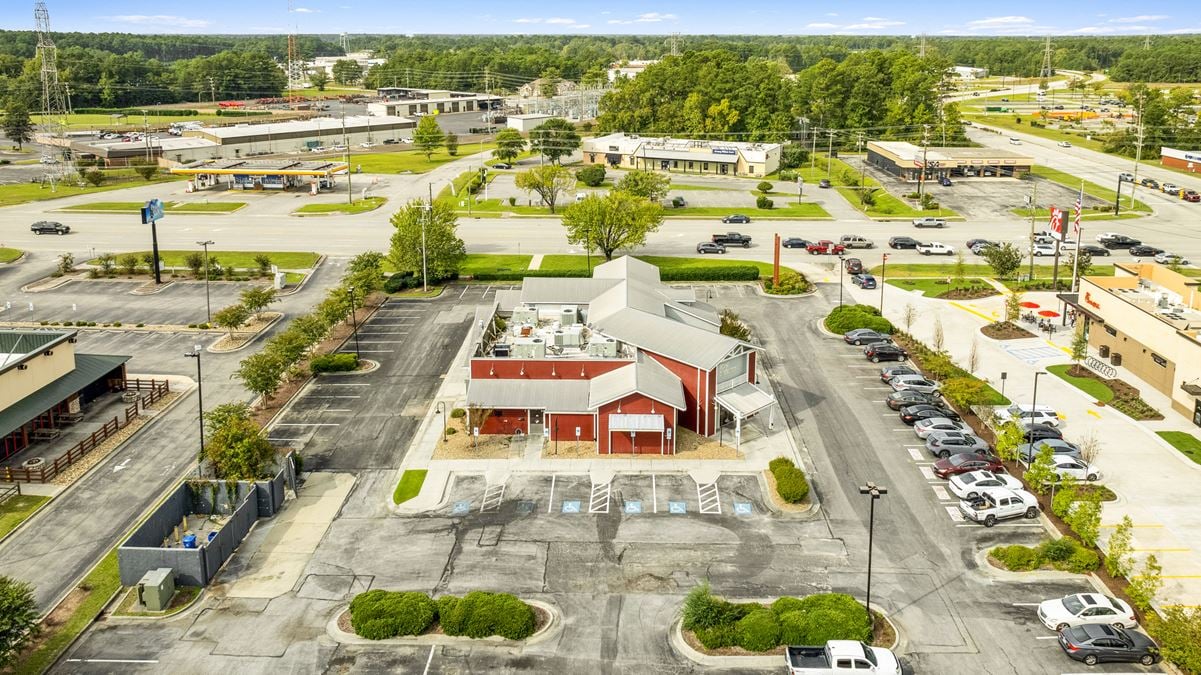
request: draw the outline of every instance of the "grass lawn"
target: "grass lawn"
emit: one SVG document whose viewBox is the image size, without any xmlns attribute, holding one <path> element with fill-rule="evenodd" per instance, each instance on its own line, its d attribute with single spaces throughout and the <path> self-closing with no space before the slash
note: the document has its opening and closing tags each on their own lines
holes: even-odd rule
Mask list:
<svg viewBox="0 0 1201 675">
<path fill-rule="evenodd" d="M 39 674 L 45 672 L 72 642 L 79 635 L 92 623 L 112 597 L 121 588 L 118 568 L 116 547 L 115 546 L 80 583 L 78 587 L 86 590 L 81 601 L 63 623 L 45 627 L 35 649 L 14 665 L 14 672 L 18 674 Z"/>
<path fill-rule="evenodd" d="M 896 263 L 887 265 L 884 276 L 888 279 L 899 277 L 954 277 L 955 262 L 926 264 L 920 263 Z M 965 264 L 964 276 L 994 278 L 995 274 L 987 264 L 970 264 Z M 1113 276 L 1113 264 L 1096 264 L 1090 270 L 1090 276 Z M 1053 267 L 1049 265 L 1036 265 L 1034 278 L 1051 278 L 1053 274 Z M 880 277 L 880 266 L 876 266 L 869 271 L 874 275 Z M 1025 263 L 1019 271 L 1023 274 L 1028 273 L 1029 267 Z"/>
<path fill-rule="evenodd" d="M 1157 434 L 1184 455 L 1196 463 L 1201 464 L 1201 440 L 1189 433 L 1176 431 L 1159 431 Z"/>
<path fill-rule="evenodd" d="M 874 189 L 875 204 L 865 208 L 860 199 L 861 190 L 859 188 L 861 173 L 840 160 L 823 157 L 817 157 L 813 167 L 802 167 L 797 170 L 805 185 L 805 190 L 816 190 L 820 180 L 828 178 L 833 186 L 851 206 L 863 212 L 870 217 L 881 218 L 913 218 L 929 216 L 957 218 L 959 214 L 949 209 L 933 209 L 923 210 L 915 208 L 885 190 L 880 183 L 869 176 L 862 176 L 862 183 L 865 189 Z"/>
<path fill-rule="evenodd" d="M 38 183 L 23 183 L 7 185 L 0 185 L 0 207 L 39 201 L 104 192 L 157 183 L 169 182 L 182 179 L 168 176 L 158 177 L 151 181 L 146 181 L 138 177 L 121 175 L 98 187 L 89 186 L 79 187 L 74 184 L 58 184 L 53 192 L 49 186 Z"/>
<path fill-rule="evenodd" d="M 736 191 L 740 188 L 705 185 L 681 184 L 674 183 L 669 187 L 669 192 L 680 191 Z"/>
<path fill-rule="evenodd" d="M 1096 379 L 1084 377 L 1074 377 L 1066 372 L 1074 367 L 1072 363 L 1046 367 L 1048 371 L 1068 383 L 1083 391 L 1095 400 L 1108 403 L 1114 399 L 1114 393 L 1110 388 Z"/>
<path fill-rule="evenodd" d="M 164 202 L 164 213 L 230 213 L 245 207 L 247 203 L 241 202 Z M 145 202 L 91 202 L 93 203 L 82 204 L 65 207 L 60 210 L 87 212 L 91 211 L 104 212 L 120 212 L 139 213 Z"/>
<path fill-rule="evenodd" d="M 460 275 L 468 275 L 483 272 L 522 270 L 529 269 L 532 255 L 500 254 L 468 254 L 459 269 Z"/>
<path fill-rule="evenodd" d="M 308 252 L 248 251 L 219 251 L 210 249 L 210 258 L 217 258 L 222 265 L 243 269 L 250 269 L 259 267 L 254 258 L 259 255 L 267 255 L 272 263 L 283 269 L 311 269 L 320 257 L 318 253 Z M 186 268 L 185 257 L 195 251 L 169 250 L 160 250 L 160 259 L 165 267 Z M 133 251 L 139 258 L 148 251 Z M 114 254 L 117 259 L 126 254 L 123 252 Z M 88 260 L 88 264 L 98 264 L 97 260 Z"/>
<path fill-rule="evenodd" d="M 364 173 L 425 173 L 443 164 L 481 151 L 495 148 L 495 143 L 472 143 L 459 146 L 458 156 L 449 156 L 443 148 L 434 152 L 428 161 L 424 154 L 414 150 L 405 150 L 393 152 L 351 154 L 351 165 L 362 168 Z"/>
<path fill-rule="evenodd" d="M 884 282 L 907 291 L 922 291 L 925 297 L 937 298 L 952 289 L 952 285 L 946 283 L 946 278 L 889 278 Z M 965 278 L 961 283 L 956 285 L 957 288 L 977 289 L 982 288 L 992 288 L 992 286 L 979 279 Z"/>
<path fill-rule="evenodd" d="M 18 259 L 22 255 L 23 251 L 14 248 L 0 247 L 0 264 L 11 263 Z"/>
<path fill-rule="evenodd" d="M 413 498 L 419 494 L 428 471 L 424 469 L 405 470 L 394 492 L 393 498 L 394 504 L 400 504 Z"/>
<path fill-rule="evenodd" d="M 547 207 L 539 205 L 530 205 L 522 204 L 519 199 L 518 205 L 510 206 L 507 200 L 503 201 L 500 199 L 495 198 L 486 200 L 482 199 L 472 202 L 470 213 L 477 215 L 494 215 L 498 216 L 502 213 L 508 212 L 520 215 L 547 216 L 552 215 Z M 566 201 L 556 205 L 556 216 L 561 214 L 562 209 L 572 202 Z M 468 213 L 468 207 L 458 207 L 456 202 L 456 208 L 459 213 L 464 214 Z"/>
<path fill-rule="evenodd" d="M 1119 220 L 1137 218 L 1143 217 L 1143 213 L 1124 210 L 1118 215 L 1114 215 L 1111 209 L 1104 211 L 1088 211 L 1081 214 L 1081 220 Z M 1034 211 L 1034 217 L 1043 221 L 1047 221 L 1050 216 L 1050 209 L 1046 208 L 1041 208 Z M 1031 218 L 1031 209 L 1018 208 L 1016 209 L 1011 209 L 1011 213 L 1023 218 Z"/>
<path fill-rule="evenodd" d="M 759 209 L 752 206 L 742 207 L 688 207 L 664 209 L 665 217 L 689 217 L 704 216 L 721 217 L 737 213 L 749 215 L 752 219 L 827 219 L 831 218 L 830 214 L 818 204 L 809 202 L 799 203 L 791 202 L 783 203 L 777 202 L 777 207 L 770 209 Z"/>
<path fill-rule="evenodd" d="M 761 277 L 769 277 L 773 271 L 771 263 L 726 258 L 721 256 L 703 257 L 644 256 L 639 254 L 636 258 L 665 269 L 695 269 L 753 265 L 759 269 Z M 566 271 L 587 269 L 588 258 L 584 255 L 545 255 L 539 269 L 545 270 Z M 595 255 L 590 258 L 594 268 L 605 261 L 602 255 Z"/>
<path fill-rule="evenodd" d="M 382 206 L 388 200 L 383 197 L 368 197 L 364 199 L 360 199 L 350 203 L 333 203 L 311 204 L 305 205 L 292 212 L 296 214 L 325 214 L 340 213 L 353 215 L 372 211 Z"/>
<path fill-rule="evenodd" d="M 0 505 L 0 538 L 4 537 L 26 519 L 42 504 L 49 500 L 49 496 L 25 495 L 19 495 L 10 498 Z"/>
<path fill-rule="evenodd" d="M 110 114 L 71 114 L 66 117 L 67 129 L 100 129 L 116 131 L 132 130 L 141 132 L 144 128 L 144 122 L 148 122 L 152 127 L 167 126 L 175 122 L 228 123 L 240 118 L 219 116 L 215 114 L 202 114 L 191 116 L 173 116 L 150 114 L 144 119 L 141 114 L 116 117 Z M 30 115 L 34 124 L 40 124 L 40 115 Z M 256 119 L 269 116 L 268 112 L 266 115 L 251 116 Z"/>
<path fill-rule="evenodd" d="M 1044 166 L 1035 165 L 1031 168 L 1033 174 L 1072 189 L 1079 190 L 1082 180 L 1071 174 Z M 1083 181 L 1085 193 L 1112 204 L 1117 195 L 1116 191 L 1088 181 Z M 1150 213 L 1151 209 L 1148 205 L 1135 199 L 1133 209 L 1137 211 Z M 1127 208 L 1128 200 L 1123 198 L 1122 208 Z"/>
</svg>

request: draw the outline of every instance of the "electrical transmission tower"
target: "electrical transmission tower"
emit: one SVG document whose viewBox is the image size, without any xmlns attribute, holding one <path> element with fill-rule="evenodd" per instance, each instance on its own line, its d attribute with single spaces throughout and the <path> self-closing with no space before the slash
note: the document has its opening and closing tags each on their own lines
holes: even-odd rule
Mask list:
<svg viewBox="0 0 1201 675">
<path fill-rule="evenodd" d="M 1151 46 L 1151 35 L 1147 34 L 1145 37 L 1143 46 L 1145 50 L 1149 50 Z"/>
<path fill-rule="evenodd" d="M 679 40 L 680 34 L 678 33 L 672 33 L 669 38 L 669 47 L 671 56 L 679 56 Z"/>
<path fill-rule="evenodd" d="M 73 169 L 69 164 L 70 153 L 66 144 L 66 118 L 68 111 L 63 88 L 59 81 L 56 48 L 50 35 L 49 11 L 44 1 L 38 0 L 35 5 L 35 22 L 38 35 L 37 52 L 40 62 L 40 75 L 42 86 L 42 111 L 41 124 L 42 132 L 47 136 L 57 138 L 60 145 L 60 150 L 65 160 L 59 167 L 58 174 L 67 175 Z"/>
<path fill-rule="evenodd" d="M 344 32 L 340 34 L 339 41 L 339 45 L 341 49 L 345 52 L 349 52 L 349 42 L 347 34 Z"/>
<path fill-rule="evenodd" d="M 1051 38 L 1047 36 L 1045 42 L 1042 65 L 1040 69 L 1040 78 L 1047 78 L 1054 75 L 1053 60 L 1053 51 L 1051 43 Z"/>
<path fill-rule="evenodd" d="M 926 58 L 926 36 L 923 32 L 920 37 L 919 58 Z"/>
<path fill-rule="evenodd" d="M 291 25 L 291 31 L 288 36 L 287 47 L 287 60 L 286 69 L 288 84 L 288 93 L 290 97 L 294 90 L 302 88 L 304 80 L 304 64 L 300 56 L 297 43 L 296 30 L 294 20 Z M 294 12 L 294 0 L 288 0 L 289 19 Z"/>
</svg>

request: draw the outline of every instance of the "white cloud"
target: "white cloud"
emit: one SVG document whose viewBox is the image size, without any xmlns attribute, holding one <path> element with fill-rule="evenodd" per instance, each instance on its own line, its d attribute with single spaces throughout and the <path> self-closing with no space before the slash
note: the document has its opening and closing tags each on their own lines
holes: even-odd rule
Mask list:
<svg viewBox="0 0 1201 675">
<path fill-rule="evenodd" d="M 1001 17 L 992 17 L 968 22 L 968 26 L 974 28 L 990 28 L 1020 26 L 1026 26 L 1034 23 L 1033 19 L 1023 16 L 1003 16 Z"/>
<path fill-rule="evenodd" d="M 317 13 L 321 10 L 319 10 L 303 7 L 296 7 L 293 11 L 297 13 L 309 14 L 312 13 Z"/>
<path fill-rule="evenodd" d="M 806 28 L 815 29 L 834 29 L 839 28 L 839 25 L 837 24 L 825 22 L 818 22 L 814 23 L 810 23 L 806 25 Z"/>
<path fill-rule="evenodd" d="M 537 18 L 519 18 L 512 21 L 515 23 L 524 24 L 528 24 L 541 23 L 543 19 Z"/>
<path fill-rule="evenodd" d="M 888 19 L 877 17 L 863 17 L 860 21 L 867 22 L 873 22 L 888 21 Z"/>
<path fill-rule="evenodd" d="M 556 25 L 576 27 L 587 27 L 586 25 L 577 23 L 576 19 L 561 17 L 550 17 L 546 18 L 536 17 L 525 17 L 512 20 L 514 23 L 525 24 L 539 24 Z"/>
<path fill-rule="evenodd" d="M 112 22 L 139 25 L 153 25 L 177 28 L 205 28 L 213 23 L 203 19 L 194 19 L 171 15 L 118 15 L 116 16 L 107 16 L 102 18 Z"/>
<path fill-rule="evenodd" d="M 606 23 L 616 25 L 628 25 L 640 23 L 655 23 L 667 21 L 674 21 L 678 19 L 677 15 L 669 13 L 650 12 L 641 14 L 632 19 L 609 19 Z"/>
<path fill-rule="evenodd" d="M 1105 34 L 1114 32 L 1114 28 L 1110 27 L 1087 26 L 1068 31 L 1069 34 Z"/>
<path fill-rule="evenodd" d="M 824 14 L 824 16 L 831 17 L 835 17 L 839 16 L 838 13 L 834 12 L 828 12 Z"/>
<path fill-rule="evenodd" d="M 866 20 L 861 23 L 850 24 L 843 27 L 844 30 L 877 30 L 901 26 L 905 25 L 905 22 L 879 18 L 871 18 L 871 20 Z"/>
<path fill-rule="evenodd" d="M 1109 20 L 1110 23 L 1120 23 L 1127 24 L 1151 22 L 1164 20 L 1170 18 L 1168 15 L 1140 15 L 1138 16 L 1114 18 Z"/>
</svg>

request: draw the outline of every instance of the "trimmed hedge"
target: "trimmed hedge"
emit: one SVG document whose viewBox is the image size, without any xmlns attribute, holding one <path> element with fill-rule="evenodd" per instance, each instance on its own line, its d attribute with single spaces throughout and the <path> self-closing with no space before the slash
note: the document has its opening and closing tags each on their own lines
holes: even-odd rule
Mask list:
<svg viewBox="0 0 1201 675">
<path fill-rule="evenodd" d="M 825 320 L 825 327 L 832 332 L 842 334 L 852 330 L 863 328 L 871 329 L 884 334 L 891 334 L 896 331 L 893 325 L 888 319 L 881 316 L 878 309 L 869 305 L 843 305 L 832 310 Z"/>
<path fill-rule="evenodd" d="M 736 626 L 737 644 L 749 651 L 766 651 L 774 648 L 779 644 L 780 628 L 776 615 L 772 610 L 764 608 L 755 610 L 739 620 Z"/>
<path fill-rule="evenodd" d="M 768 606 L 733 603 L 712 595 L 707 582 L 693 589 L 686 599 L 683 612 L 683 628 L 691 631 L 702 645 L 709 649 L 737 646 L 752 652 L 768 651 L 782 644 L 822 644 L 831 639 L 870 641 L 872 632 L 869 616 L 861 603 L 849 595 L 833 593 L 817 594 L 801 598 L 783 596 Z"/>
<path fill-rule="evenodd" d="M 72 111 L 76 114 L 102 114 L 113 115 L 117 114 L 141 117 L 145 110 L 138 108 L 76 108 Z M 157 109 L 152 112 L 156 116 L 176 116 L 183 117 L 199 115 L 199 111 L 194 109 Z"/>
<path fill-rule="evenodd" d="M 809 493 L 810 488 L 803 471 L 787 458 L 779 457 L 772 460 L 769 464 L 769 468 L 775 480 L 778 494 L 785 502 L 796 504 L 804 501 Z"/>
<path fill-rule="evenodd" d="M 391 275 L 385 282 L 383 288 L 386 293 L 396 293 L 405 290 L 416 288 L 422 286 L 421 279 L 411 272 L 398 272 Z"/>
<path fill-rule="evenodd" d="M 1096 570 L 1100 564 L 1099 556 L 1096 551 L 1085 547 L 1076 539 L 1066 536 L 1059 539 L 1048 540 L 1035 547 L 1030 547 L 1019 545 L 999 546 L 990 550 L 990 555 L 1000 563 L 1006 570 L 1019 572 L 1036 570 L 1048 565 L 1057 570 L 1081 574 Z"/>
<path fill-rule="evenodd" d="M 359 359 L 357 355 L 353 353 L 335 353 L 314 356 L 310 361 L 310 369 L 313 374 L 332 372 L 345 372 L 357 370 L 359 366 Z"/>
<path fill-rule="evenodd" d="M 679 281 L 755 281 L 760 278 L 759 269 L 753 265 L 727 265 L 729 266 L 702 267 L 659 268 L 660 278 L 663 282 Z M 566 269 L 564 270 L 510 270 L 473 273 L 472 278 L 478 281 L 519 281 L 524 278 L 535 277 L 587 278 L 591 276 L 587 269 Z"/>
<path fill-rule="evenodd" d="M 444 634 L 480 638 L 496 635 L 512 640 L 521 640 L 531 635 L 535 628 L 535 616 L 532 607 L 510 594 L 474 591 L 461 598 L 453 596 L 444 596 L 435 601 L 425 594 L 417 592 L 395 592 L 380 590 L 373 590 L 358 595 L 350 603 L 351 623 L 356 634 L 367 639 L 378 640 L 404 635 L 417 635 L 427 630 L 437 617 Z"/>
</svg>

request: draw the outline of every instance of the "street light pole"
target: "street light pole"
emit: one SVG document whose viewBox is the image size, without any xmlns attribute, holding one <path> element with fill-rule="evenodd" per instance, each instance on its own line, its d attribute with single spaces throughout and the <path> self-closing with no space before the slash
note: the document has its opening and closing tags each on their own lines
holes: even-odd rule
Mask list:
<svg viewBox="0 0 1201 675">
<path fill-rule="evenodd" d="M 879 282 L 880 292 L 879 310 L 882 317 L 883 314 L 883 306 L 884 296 L 885 278 L 886 264 L 890 254 L 884 253 L 882 257 L 881 273 Z"/>
<path fill-rule="evenodd" d="M 870 606 L 872 559 L 874 532 L 874 507 L 877 500 L 883 495 L 887 494 L 887 488 L 875 484 L 869 481 L 866 485 L 859 487 L 860 494 L 870 495 L 869 528 L 868 557 L 865 607 L 869 617 L 869 623 L 874 624 L 873 617 Z"/>
<path fill-rule="evenodd" d="M 843 300 L 844 286 L 843 275 L 845 268 L 845 259 L 843 254 L 838 255 L 839 261 L 840 280 L 839 285 L 839 307 L 843 307 Z"/>
<path fill-rule="evenodd" d="M 206 297 L 206 322 L 212 324 L 211 311 L 211 304 L 209 283 L 210 281 L 210 275 L 208 246 L 213 245 L 215 242 L 211 240 L 199 241 L 196 243 L 202 246 L 204 250 L 205 291 Z"/>
<path fill-rule="evenodd" d="M 348 288 L 351 307 L 351 311 L 352 327 L 355 345 L 356 361 L 360 360 L 359 340 L 357 332 L 357 323 L 355 299 L 354 293 L 355 288 L 352 284 Z"/>
<path fill-rule="evenodd" d="M 198 398 L 199 447 L 200 449 L 197 460 L 197 477 L 202 478 L 202 465 L 204 453 L 204 414 L 203 399 L 202 376 L 202 345 L 195 345 L 193 351 L 185 353 L 185 357 L 196 358 L 196 363 Z"/>
<path fill-rule="evenodd" d="M 1032 401 L 1032 409 L 1036 408 L 1037 402 L 1037 396 L 1038 378 L 1046 371 L 1039 371 L 1034 374 L 1034 383 Z"/>
</svg>

